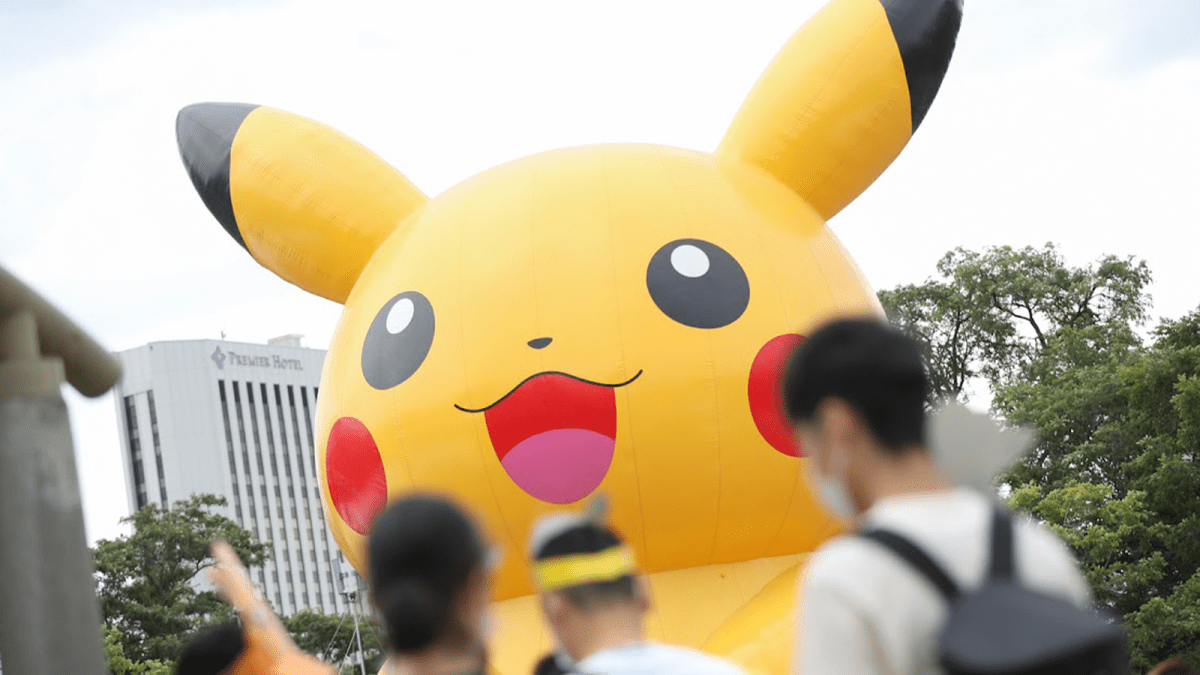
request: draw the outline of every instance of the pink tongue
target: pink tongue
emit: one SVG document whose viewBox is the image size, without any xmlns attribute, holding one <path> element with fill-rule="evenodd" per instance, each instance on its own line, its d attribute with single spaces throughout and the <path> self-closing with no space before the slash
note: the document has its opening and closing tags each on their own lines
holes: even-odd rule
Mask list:
<svg viewBox="0 0 1200 675">
<path fill-rule="evenodd" d="M 502 460 L 503 467 L 518 486 L 537 499 L 556 504 L 568 504 L 584 498 L 598 487 L 605 475 L 613 457 L 615 441 L 603 434 L 581 429 L 556 429 L 535 435 L 514 446 Z"/>
</svg>

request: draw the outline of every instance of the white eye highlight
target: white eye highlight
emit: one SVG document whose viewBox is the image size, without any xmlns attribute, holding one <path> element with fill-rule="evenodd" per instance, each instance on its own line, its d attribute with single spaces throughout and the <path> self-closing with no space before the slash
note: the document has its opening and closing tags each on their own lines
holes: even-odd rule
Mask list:
<svg viewBox="0 0 1200 675">
<path fill-rule="evenodd" d="M 678 273 L 686 277 L 695 278 L 704 276 L 710 268 L 710 261 L 708 255 L 697 246 L 690 244 L 683 244 L 676 247 L 671 253 L 670 258 L 672 266 Z"/>
<path fill-rule="evenodd" d="M 386 329 L 391 334 L 398 334 L 408 327 L 414 317 L 415 309 L 414 304 L 410 298 L 402 298 L 393 305 L 389 311 L 386 320 Z"/>
</svg>

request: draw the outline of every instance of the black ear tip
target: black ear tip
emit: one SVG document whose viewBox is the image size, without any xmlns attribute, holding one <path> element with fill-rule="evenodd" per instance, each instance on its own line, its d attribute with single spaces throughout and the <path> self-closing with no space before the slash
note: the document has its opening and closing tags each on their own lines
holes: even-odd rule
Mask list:
<svg viewBox="0 0 1200 675">
<path fill-rule="evenodd" d="M 880 0 L 884 7 L 903 61 L 910 96 L 912 127 L 913 131 L 920 126 L 940 87 L 953 53 L 962 18 L 963 0 Z"/>
<path fill-rule="evenodd" d="M 197 103 L 186 106 L 179 111 L 176 121 L 176 130 L 177 138 L 182 146 L 185 140 L 199 136 L 207 136 L 208 143 L 217 140 L 223 141 L 226 145 L 230 144 L 242 122 L 258 105 L 239 103 Z"/>
<path fill-rule="evenodd" d="M 181 158 L 197 191 L 210 211 L 233 238 L 245 248 L 245 244 L 236 223 L 231 202 L 229 185 L 230 157 L 234 139 L 245 118 L 259 106 L 239 103 L 197 103 L 182 108 L 176 118 L 176 135 Z"/>
</svg>

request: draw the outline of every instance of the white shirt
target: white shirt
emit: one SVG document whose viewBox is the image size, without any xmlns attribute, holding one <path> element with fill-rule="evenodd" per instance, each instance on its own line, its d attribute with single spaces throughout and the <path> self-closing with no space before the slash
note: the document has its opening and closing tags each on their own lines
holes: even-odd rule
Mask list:
<svg viewBox="0 0 1200 675">
<path fill-rule="evenodd" d="M 937 640 L 948 614 L 947 602 L 935 587 L 905 561 L 875 542 L 847 535 L 829 541 L 814 554 L 804 573 L 797 662 L 800 675 L 844 674 L 939 675 L 943 672 L 937 662 Z M 864 529 L 885 528 L 907 537 L 935 561 L 962 589 L 980 588 L 988 571 L 993 500 L 978 492 L 965 488 L 882 500 L 865 514 Z M 1024 587 L 1067 600 L 1084 609 L 1090 606 L 1090 590 L 1067 546 L 1052 532 L 1026 518 L 1015 518 L 1014 549 L 1016 577 Z"/>
<path fill-rule="evenodd" d="M 744 671 L 737 665 L 693 649 L 651 642 L 640 642 L 596 653 L 578 662 L 572 671 L 589 675 L 744 675 Z"/>
</svg>

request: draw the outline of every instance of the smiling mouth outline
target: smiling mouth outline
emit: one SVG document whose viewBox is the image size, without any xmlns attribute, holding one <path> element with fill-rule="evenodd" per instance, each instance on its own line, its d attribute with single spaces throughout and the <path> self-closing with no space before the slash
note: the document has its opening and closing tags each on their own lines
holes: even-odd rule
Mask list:
<svg viewBox="0 0 1200 675">
<path fill-rule="evenodd" d="M 474 414 L 484 412 L 501 403 L 528 382 L 538 377 L 546 375 L 560 375 L 590 385 L 614 389 L 626 386 L 637 380 L 644 371 L 642 368 L 635 375 L 623 382 L 613 384 L 593 381 L 568 373 L 560 371 L 544 371 L 528 376 L 508 392 L 492 403 L 482 408 L 474 409 L 466 408 L 456 403 L 454 407 L 461 411 Z"/>
</svg>

